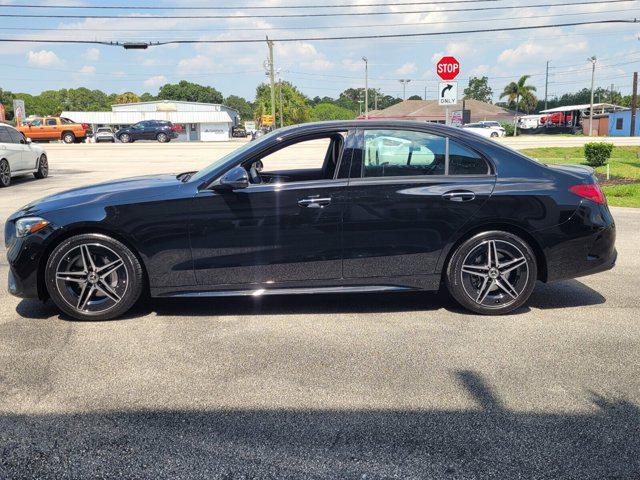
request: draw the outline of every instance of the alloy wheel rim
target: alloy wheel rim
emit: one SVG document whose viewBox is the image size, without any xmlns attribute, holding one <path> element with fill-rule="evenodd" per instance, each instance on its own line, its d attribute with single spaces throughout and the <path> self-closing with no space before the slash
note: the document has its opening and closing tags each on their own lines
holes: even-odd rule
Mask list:
<svg viewBox="0 0 640 480">
<path fill-rule="evenodd" d="M 44 175 L 47 175 L 48 173 L 48 161 L 46 156 L 44 155 L 43 155 L 40 160 L 40 165 L 39 165 L 41 173 Z"/>
<path fill-rule="evenodd" d="M 4 186 L 5 185 L 9 183 L 8 182 L 10 178 L 10 171 L 8 163 L 6 161 L 1 163 L 0 164 L 0 180 Z"/>
<path fill-rule="evenodd" d="M 124 261 L 121 256 L 111 249 L 99 243 L 83 243 L 68 250 L 58 262 L 55 279 L 58 292 L 65 301 L 78 312 L 95 314 L 102 313 L 115 307 L 123 300 L 128 288 L 128 275 Z"/>
<path fill-rule="evenodd" d="M 67 143 L 71 143 L 73 141 L 73 137 L 70 135 L 65 135 L 65 142 Z"/>
<path fill-rule="evenodd" d="M 468 253 L 463 262 L 461 271 L 462 279 L 462 284 L 466 294 L 477 304 L 489 308 L 502 308 L 516 302 L 526 288 L 528 282 L 529 268 L 528 261 L 519 247 L 512 243 L 504 240 L 486 240 L 475 247 Z"/>
<path fill-rule="evenodd" d="M 159 137 L 160 142 L 165 142 L 167 137 L 166 136 L 165 134 L 160 134 Z"/>
</svg>

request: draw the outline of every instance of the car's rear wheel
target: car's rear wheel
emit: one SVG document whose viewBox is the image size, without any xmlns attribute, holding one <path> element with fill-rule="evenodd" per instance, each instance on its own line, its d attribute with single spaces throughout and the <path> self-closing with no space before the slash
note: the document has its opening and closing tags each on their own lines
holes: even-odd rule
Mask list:
<svg viewBox="0 0 640 480">
<path fill-rule="evenodd" d="M 120 316 L 131 308 L 141 295 L 144 279 L 141 265 L 136 256 L 122 243 L 108 236 L 101 234 L 82 234 L 68 238 L 55 248 L 47 262 L 45 273 L 46 286 L 53 301 L 62 311 L 77 319 L 84 320 L 104 320 Z"/>
<path fill-rule="evenodd" d="M 129 143 L 131 140 L 131 138 L 129 134 L 124 133 L 122 134 L 121 134 L 119 138 L 122 143 Z"/>
<path fill-rule="evenodd" d="M 489 135 L 493 138 L 495 138 L 499 137 L 499 134 L 497 132 L 493 132 Z"/>
<path fill-rule="evenodd" d="M 11 171 L 9 163 L 5 158 L 0 161 L 0 187 L 8 187 L 11 182 Z"/>
<path fill-rule="evenodd" d="M 39 160 L 38 165 L 38 170 L 34 173 L 34 177 L 38 179 L 43 179 L 47 177 L 49 169 L 48 164 L 48 160 L 46 154 L 42 154 Z"/>
<path fill-rule="evenodd" d="M 526 242 L 516 235 L 501 231 L 489 231 L 475 235 L 459 245 L 451 258 L 446 271 L 446 284 L 453 298 L 465 308 L 480 314 L 495 315 L 507 313 L 520 307 L 527 301 L 533 290 L 537 276 L 537 265 L 534 253 Z"/>
<path fill-rule="evenodd" d="M 76 138 L 73 132 L 64 132 L 62 136 L 62 139 L 64 143 L 69 144 L 74 143 L 76 140 Z"/>
<path fill-rule="evenodd" d="M 165 143 L 168 142 L 169 138 L 168 137 L 165 133 L 158 133 L 156 139 L 157 137 L 157 141 L 161 143 Z"/>
</svg>

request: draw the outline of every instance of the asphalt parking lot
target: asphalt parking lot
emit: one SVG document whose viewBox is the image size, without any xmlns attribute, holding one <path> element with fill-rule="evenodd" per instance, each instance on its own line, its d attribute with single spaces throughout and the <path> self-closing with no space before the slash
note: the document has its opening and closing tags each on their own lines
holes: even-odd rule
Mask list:
<svg viewBox="0 0 640 480">
<path fill-rule="evenodd" d="M 52 304 L 14 298 L 3 289 L 0 293 L 0 478 L 432 478 L 436 479 L 509 478 L 631 479 L 640 477 L 640 242 L 640 210 L 612 208 L 618 230 L 619 263 L 614 270 L 581 279 L 537 286 L 527 308 L 508 316 L 488 318 L 464 313 L 443 294 L 288 296 L 187 301 L 150 301 L 138 306 L 124 319 L 99 323 L 77 322 L 60 315 Z M 102 180 L 148 173 L 194 170 L 239 145 L 171 144 L 47 146 L 52 175 L 46 180 L 20 179 L 0 193 L 0 220 L 25 203 L 54 192 Z M 0 277 L 6 282 L 7 263 L 1 256 Z"/>
</svg>

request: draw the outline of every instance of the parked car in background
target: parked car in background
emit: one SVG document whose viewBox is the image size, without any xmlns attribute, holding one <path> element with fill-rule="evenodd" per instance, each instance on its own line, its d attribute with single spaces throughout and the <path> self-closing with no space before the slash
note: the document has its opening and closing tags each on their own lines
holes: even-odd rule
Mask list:
<svg viewBox="0 0 640 480">
<path fill-rule="evenodd" d="M 502 125 L 497 121 L 480 121 L 476 123 L 478 123 L 486 126 L 493 127 L 497 127 L 502 128 Z"/>
<path fill-rule="evenodd" d="M 108 182 L 51 195 L 17 210 L 5 224 L 10 293 L 20 297 L 50 299 L 65 313 L 81 320 L 102 320 L 123 315 L 145 291 L 153 297 L 194 298 L 319 293 L 426 291 L 446 286 L 455 300 L 470 311 L 488 315 L 503 314 L 525 305 L 536 284 L 577 277 L 610 269 L 616 262 L 615 225 L 592 168 L 580 165 L 545 165 L 465 129 L 413 121 L 357 120 L 311 123 L 278 129 L 254 142 L 249 142 L 197 172 L 144 176 Z"/>
<path fill-rule="evenodd" d="M 530 129 L 534 129 L 540 127 L 541 123 L 541 119 L 543 118 L 543 115 L 526 115 L 518 118 L 518 128 L 525 130 Z"/>
<path fill-rule="evenodd" d="M 500 137 L 504 137 L 506 132 L 502 126 L 494 126 L 480 122 L 478 123 L 473 123 L 467 124 L 462 127 L 464 129 L 485 137 L 495 138 Z"/>
<path fill-rule="evenodd" d="M 8 125 L 0 124 L 0 187 L 6 187 L 10 185 L 12 177 L 20 176 L 28 174 L 33 174 L 36 178 L 41 179 L 47 177 L 48 173 L 48 162 L 46 154 L 44 150 L 41 146 L 34 145 L 29 138 L 25 137 L 23 133 Z"/>
<path fill-rule="evenodd" d="M 103 142 L 110 142 L 115 143 L 115 136 L 112 129 L 109 127 L 99 127 L 96 131 L 94 135 L 94 139 L 96 143 Z"/>
<path fill-rule="evenodd" d="M 157 140 L 158 142 L 165 143 L 178 137 L 178 133 L 174 125 L 169 121 L 150 120 L 137 123 L 119 130 L 115 134 L 116 138 L 122 142 L 127 143 L 139 140 Z"/>
<path fill-rule="evenodd" d="M 61 140 L 68 144 L 81 142 L 90 134 L 90 130 L 86 124 L 76 123 L 67 118 L 61 117 L 37 117 L 30 120 L 26 123 L 17 127 L 26 137 L 36 141 L 44 141 Z"/>
<path fill-rule="evenodd" d="M 244 126 L 240 125 L 239 125 L 232 127 L 232 137 L 239 138 L 244 138 L 247 136 L 247 132 Z"/>
</svg>

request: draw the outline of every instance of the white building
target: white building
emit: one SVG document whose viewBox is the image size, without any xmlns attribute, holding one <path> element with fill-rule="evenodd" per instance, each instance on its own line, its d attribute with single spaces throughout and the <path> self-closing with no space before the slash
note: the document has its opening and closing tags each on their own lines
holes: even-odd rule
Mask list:
<svg viewBox="0 0 640 480">
<path fill-rule="evenodd" d="M 112 112 L 90 112 L 68 111 L 62 112 L 61 116 L 79 123 L 91 124 L 95 130 L 98 126 L 109 126 L 115 129 L 146 120 L 163 120 L 172 122 L 178 130 L 179 134 L 178 141 L 226 141 L 230 139 L 232 127 L 239 123 L 239 115 L 237 111 L 225 105 L 182 101 L 161 100 L 157 101 L 112 105 Z"/>
</svg>

